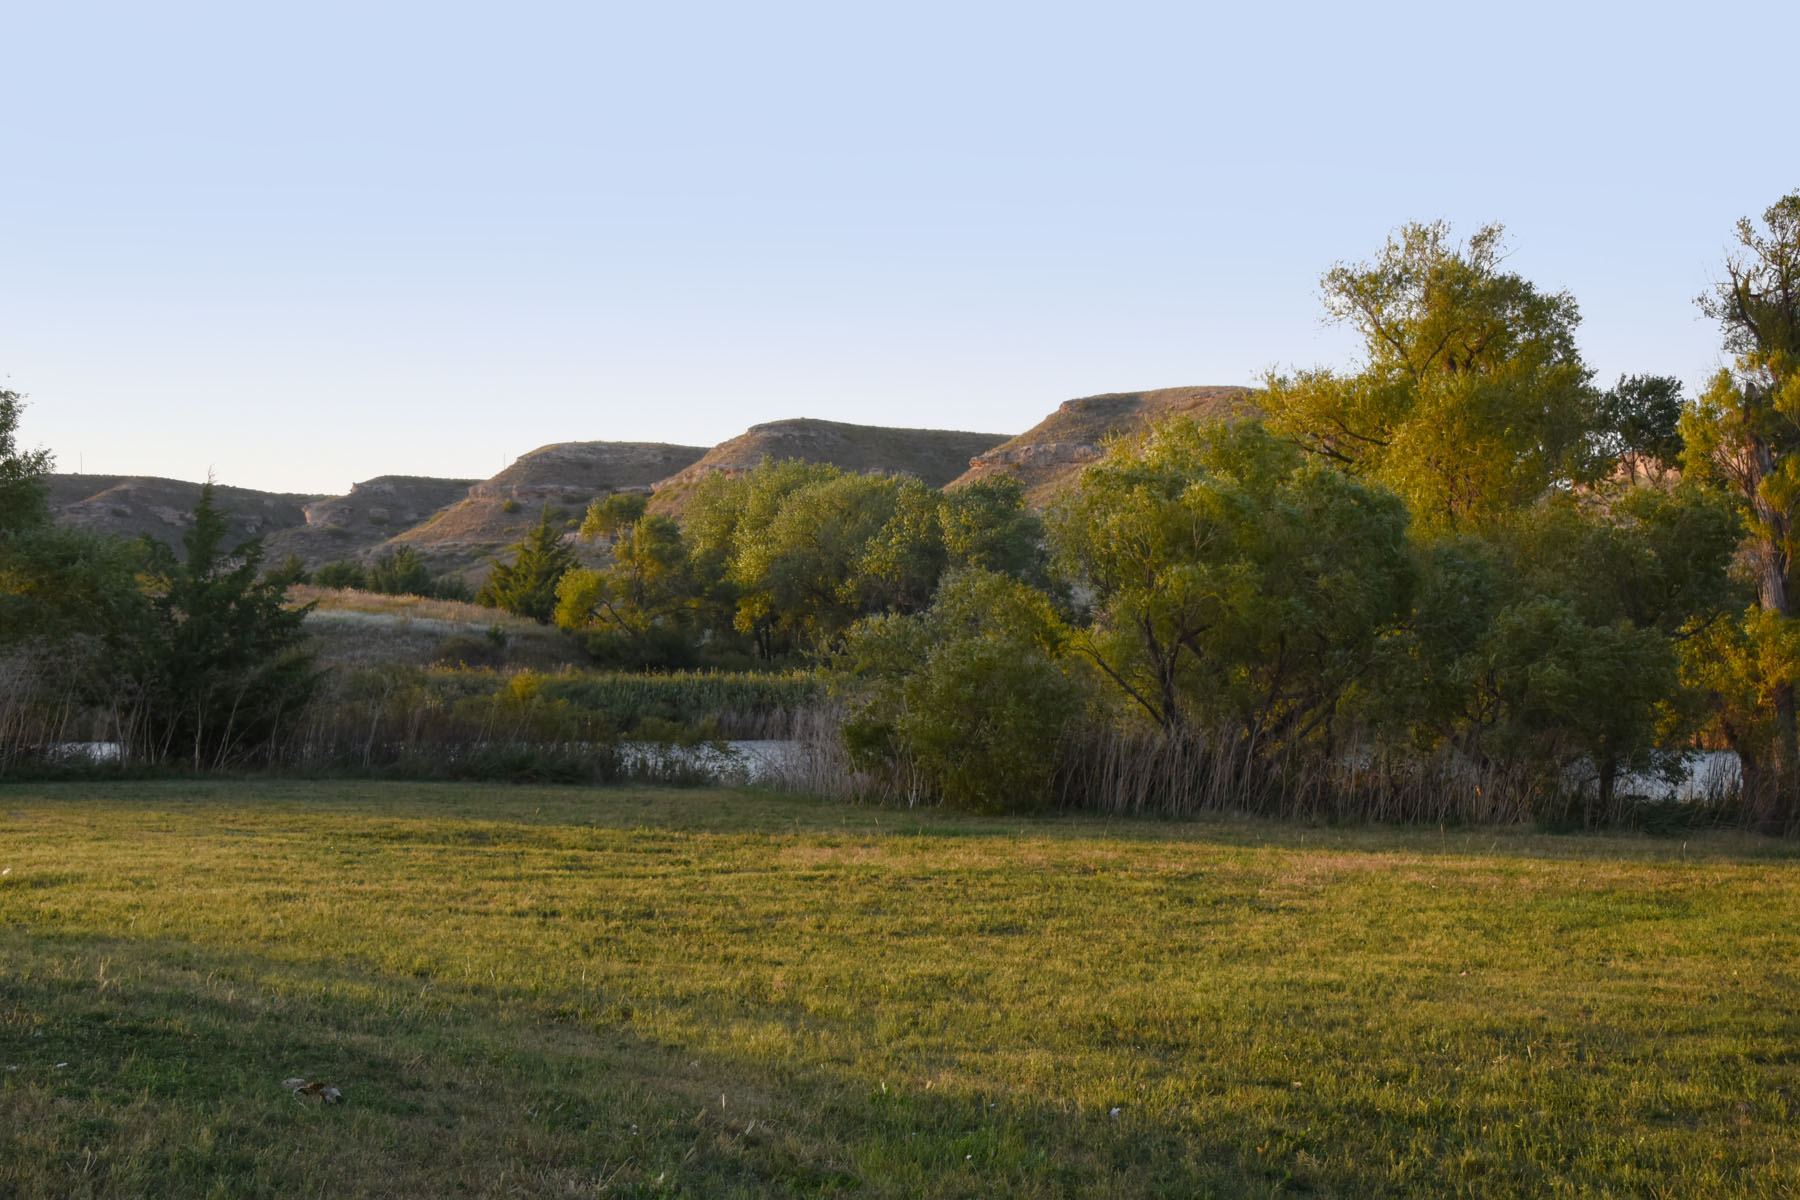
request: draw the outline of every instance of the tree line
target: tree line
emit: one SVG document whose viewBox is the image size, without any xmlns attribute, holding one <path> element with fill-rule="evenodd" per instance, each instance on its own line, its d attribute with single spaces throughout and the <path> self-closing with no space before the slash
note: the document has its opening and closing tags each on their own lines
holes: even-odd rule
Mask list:
<svg viewBox="0 0 1800 1200">
<path fill-rule="evenodd" d="M 1701 744 L 1735 750 L 1744 768 L 1739 812 L 1764 829 L 1792 831 L 1800 814 L 1799 629 L 1792 616 L 1794 515 L 1800 488 L 1800 194 L 1737 228 L 1737 249 L 1701 308 L 1719 322 L 1730 364 L 1690 398 L 1674 378 L 1644 373 L 1599 386 L 1578 352 L 1578 305 L 1507 270 L 1499 226 L 1457 241 L 1443 224 L 1406 225 L 1369 261 L 1336 265 L 1322 279 L 1326 310 L 1362 339 L 1355 367 L 1272 373 L 1233 419 L 1207 425 L 1176 421 L 1115 445 L 1042 515 L 1008 477 L 942 493 L 914 481 L 789 461 L 703 479 L 677 519 L 626 493 L 595 500 L 578 529 L 606 565 L 583 566 L 550 509 L 475 598 L 568 630 L 600 664 L 636 670 L 821 664 L 834 682 L 845 754 L 871 788 L 988 809 L 1099 802 L 1093 766 L 1127 742 L 1156 749 L 1207 747 L 1222 789 L 1236 795 L 1392 791 L 1405 771 L 1447 787 L 1504 777 L 1541 819 L 1614 821 L 1631 805 L 1623 781 L 1679 775 L 1683 753 Z M 277 581 L 257 580 L 255 550 L 226 553 L 196 519 L 185 562 L 160 561 L 49 526 L 34 481 L 46 464 L 11 444 L 17 397 L 0 406 L 0 594 L 10 644 L 58 638 L 130 675 L 143 711 L 188 713 L 179 729 L 134 714 L 133 736 L 203 760 L 261 729 L 305 690 L 288 658 L 298 634 L 270 617 Z M 238 611 L 271 638 L 260 651 L 223 651 Z M 170 665 L 184 655 L 221 665 L 212 684 Z"/>
</svg>

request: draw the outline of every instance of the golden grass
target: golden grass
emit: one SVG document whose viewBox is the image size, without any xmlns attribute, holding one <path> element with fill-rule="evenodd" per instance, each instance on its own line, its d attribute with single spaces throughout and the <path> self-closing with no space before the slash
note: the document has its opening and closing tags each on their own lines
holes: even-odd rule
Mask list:
<svg viewBox="0 0 1800 1200">
<path fill-rule="evenodd" d="M 1791 846 L 1724 834 L 1689 843 L 1474 832 L 1346 830 L 1224 820 L 1175 824 L 1060 818 L 987 820 L 742 793 L 212 781 L 0 788 L 0 1009 L 0 1195 L 1164 1195 L 1769 1196 L 1797 1194 L 1800 893 Z M 341 1086 L 345 1106 L 302 1105 L 279 1087 L 292 1074 Z"/>
</svg>

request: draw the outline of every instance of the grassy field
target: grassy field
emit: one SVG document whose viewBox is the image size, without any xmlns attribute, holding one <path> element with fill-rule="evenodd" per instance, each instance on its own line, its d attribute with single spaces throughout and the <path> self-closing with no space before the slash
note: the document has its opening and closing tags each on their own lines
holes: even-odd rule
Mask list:
<svg viewBox="0 0 1800 1200">
<path fill-rule="evenodd" d="M 1800 867 L 1794 846 L 1721 835 L 1690 843 L 1518 833 L 1315 829 L 1244 822 L 1169 824 L 966 819 L 742 793 L 226 781 L 0 786 L 0 1196 L 891 1196 L 1800 1196 Z M 330 1107 L 284 1091 L 287 1076 L 336 1085 L 346 1101 Z"/>
</svg>

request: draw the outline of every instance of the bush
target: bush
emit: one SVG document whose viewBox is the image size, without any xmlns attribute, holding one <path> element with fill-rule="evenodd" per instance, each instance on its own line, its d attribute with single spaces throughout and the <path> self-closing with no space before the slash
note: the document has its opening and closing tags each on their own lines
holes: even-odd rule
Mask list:
<svg viewBox="0 0 1800 1200">
<path fill-rule="evenodd" d="M 367 574 L 361 566 L 348 561 L 338 561 L 323 566 L 313 573 L 313 583 L 321 588 L 338 589 L 365 589 L 368 582 Z"/>
<path fill-rule="evenodd" d="M 1075 662 L 1062 655 L 1067 635 L 1044 595 L 1011 578 L 978 569 L 948 575 L 927 613 L 865 620 L 852 629 L 839 662 L 839 685 L 851 701 L 842 734 L 853 764 L 913 800 L 936 800 L 977 811 L 1022 811 L 1051 805 L 1063 736 L 1086 704 L 1087 688 Z"/>
</svg>

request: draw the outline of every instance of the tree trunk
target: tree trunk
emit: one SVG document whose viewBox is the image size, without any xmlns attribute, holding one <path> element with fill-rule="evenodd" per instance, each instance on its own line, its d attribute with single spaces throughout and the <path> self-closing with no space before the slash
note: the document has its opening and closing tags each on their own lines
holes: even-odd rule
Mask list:
<svg viewBox="0 0 1800 1200">
<path fill-rule="evenodd" d="M 1759 603 L 1764 610 L 1785 617 L 1791 616 L 1787 583 L 1789 518 L 1763 494 L 1762 483 L 1773 473 L 1776 465 L 1772 448 L 1764 438 L 1754 438 L 1751 445 L 1755 476 L 1748 493 L 1759 525 L 1757 553 L 1757 582 Z M 1797 724 L 1795 688 L 1790 684 L 1782 684 L 1774 690 L 1773 703 L 1775 721 L 1770 784 L 1753 810 L 1759 829 L 1772 834 L 1783 835 L 1794 829 L 1796 812 L 1800 810 L 1800 728 Z"/>
<path fill-rule="evenodd" d="M 1800 730 L 1797 726 L 1796 698 L 1793 684 L 1782 684 L 1774 692 L 1775 729 L 1769 785 L 1765 790 L 1763 803 L 1757 809 L 1759 827 L 1771 834 L 1784 835 L 1795 828 L 1796 802 L 1800 795 Z"/>
</svg>

